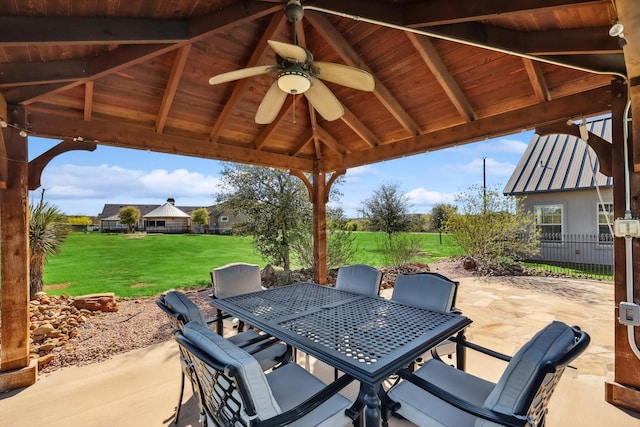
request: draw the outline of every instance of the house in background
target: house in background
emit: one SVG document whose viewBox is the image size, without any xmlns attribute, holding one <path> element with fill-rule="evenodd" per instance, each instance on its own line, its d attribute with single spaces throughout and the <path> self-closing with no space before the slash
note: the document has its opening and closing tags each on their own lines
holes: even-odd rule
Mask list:
<svg viewBox="0 0 640 427">
<path fill-rule="evenodd" d="M 124 232 L 128 227 L 119 222 L 119 210 L 132 205 L 140 210 L 140 219 L 136 227 L 137 230 L 155 233 L 190 233 L 188 232 L 215 234 L 232 234 L 233 225 L 242 220 L 243 216 L 224 212 L 215 206 L 205 206 L 209 213 L 209 224 L 201 228 L 191 226 L 191 215 L 194 210 L 202 208 L 202 206 L 175 206 L 174 198 L 169 198 L 164 205 L 114 204 L 105 204 L 100 215 L 101 231 L 106 232 Z"/>
<path fill-rule="evenodd" d="M 613 180 L 599 172 L 599 161 L 594 151 L 581 139 L 561 133 L 543 136 L 534 135 L 503 191 L 505 195 L 519 197 L 523 208 L 534 213 L 537 226 L 542 234 L 540 253 L 537 260 L 557 263 L 613 266 L 613 240 L 609 225 L 613 223 Z M 587 130 L 611 142 L 611 118 L 606 118 L 587 123 Z"/>
</svg>

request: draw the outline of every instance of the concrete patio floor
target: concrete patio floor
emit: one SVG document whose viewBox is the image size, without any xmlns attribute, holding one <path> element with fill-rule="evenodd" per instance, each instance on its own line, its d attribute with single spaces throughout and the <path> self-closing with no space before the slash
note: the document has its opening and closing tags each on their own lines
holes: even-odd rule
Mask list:
<svg viewBox="0 0 640 427">
<path fill-rule="evenodd" d="M 611 378 L 613 366 L 613 287 L 611 283 L 550 278 L 519 277 L 515 278 L 462 278 L 458 298 L 458 307 L 475 322 L 469 327 L 467 335 L 470 340 L 506 353 L 511 354 L 538 330 L 553 319 L 579 325 L 591 335 L 592 341 L 586 352 L 572 364 L 576 369 L 567 369 L 551 401 L 547 426 L 578 427 L 593 426 L 640 427 L 640 414 L 622 410 L 604 401 L 605 380 Z M 180 373 L 176 344 L 170 340 L 161 344 L 119 355 L 107 361 L 86 366 L 66 368 L 40 377 L 34 386 L 0 395 L 0 426 L 14 427 L 47 426 L 172 426 L 179 389 Z M 498 379 L 504 364 L 469 350 L 466 370 L 492 380 Z M 197 426 L 197 408 L 191 392 L 186 390 L 179 426 Z M 327 382 L 333 378 L 333 369 L 311 358 L 311 370 Z M 357 392 L 357 384 L 351 384 L 344 393 L 353 400 Z M 398 427 L 412 424 L 393 418 L 390 425 Z M 391 291 L 383 291 L 387 297 Z"/>
</svg>

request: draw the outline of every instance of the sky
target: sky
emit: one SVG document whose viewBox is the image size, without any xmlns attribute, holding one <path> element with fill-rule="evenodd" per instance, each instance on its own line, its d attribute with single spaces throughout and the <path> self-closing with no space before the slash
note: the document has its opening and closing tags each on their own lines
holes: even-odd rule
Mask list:
<svg viewBox="0 0 640 427">
<path fill-rule="evenodd" d="M 209 206 L 215 204 L 215 194 L 219 191 L 220 173 L 223 163 L 219 161 L 98 145 L 95 151 L 71 151 L 57 156 L 44 169 L 41 179 L 42 186 L 30 194 L 30 200 L 39 200 L 41 189 L 45 188 L 45 201 L 55 205 L 66 215 L 98 216 L 106 204 L 163 204 L 169 198 L 174 198 L 177 206 Z M 485 162 L 487 188 L 496 189 L 501 192 L 533 135 L 533 130 L 508 136 L 349 169 L 344 177 L 344 183 L 338 187 L 343 196 L 338 201 L 348 218 L 357 218 L 364 201 L 383 185 L 395 184 L 408 196 L 411 213 L 429 213 L 434 205 L 441 203 L 455 204 L 455 195 L 475 185 L 483 186 L 483 157 Z M 60 141 L 29 137 L 29 158 L 33 159 Z"/>
</svg>

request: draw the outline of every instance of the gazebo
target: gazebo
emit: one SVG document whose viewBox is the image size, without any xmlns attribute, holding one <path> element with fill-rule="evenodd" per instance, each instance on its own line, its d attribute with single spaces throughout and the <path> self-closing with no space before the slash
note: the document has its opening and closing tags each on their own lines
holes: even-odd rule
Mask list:
<svg viewBox="0 0 640 427">
<path fill-rule="evenodd" d="M 93 150 L 98 144 L 222 160 L 287 169 L 305 183 L 314 207 L 314 280 L 326 283 L 326 203 L 330 186 L 346 169 L 535 128 L 538 133 L 566 133 L 582 137 L 597 152 L 602 172 L 614 178 L 614 217 L 640 217 L 640 121 L 630 122 L 632 116 L 640 117 L 640 3 L 636 0 L 545 0 L 521 1 L 483 0 L 350 0 L 292 0 L 135 0 L 123 2 L 73 2 L 66 0 L 17 0 L 0 4 L 0 196 L 2 292 L 2 337 L 0 365 L 0 391 L 18 388 L 35 382 L 36 368 L 29 358 L 29 303 L 28 191 L 39 187 L 41 171 L 53 157 L 70 150 Z M 640 365 L 637 330 L 616 323 L 615 378 L 606 385 L 606 400 L 640 412 Z M 638 239 L 615 238 L 615 300 L 620 303 L 640 294 L 640 249 Z M 613 144 L 585 131 L 584 118 L 609 113 L 613 120 Z M 60 144 L 29 162 L 28 141 L 31 135 L 59 139 Z M 617 306 L 611 316 L 619 317 Z"/>
</svg>

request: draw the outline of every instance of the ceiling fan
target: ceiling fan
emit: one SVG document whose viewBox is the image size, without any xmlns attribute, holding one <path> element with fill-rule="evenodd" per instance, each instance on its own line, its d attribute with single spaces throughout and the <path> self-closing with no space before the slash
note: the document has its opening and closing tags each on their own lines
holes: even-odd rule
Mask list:
<svg viewBox="0 0 640 427">
<path fill-rule="evenodd" d="M 209 84 L 214 85 L 268 73 L 274 71 L 278 73 L 276 79 L 267 91 L 256 112 L 255 122 L 259 124 L 269 124 L 276 118 L 285 101 L 288 94 L 304 94 L 310 104 L 325 120 L 330 121 L 340 118 L 344 113 L 342 105 L 331 91 L 322 81 L 323 80 L 358 90 L 373 91 L 375 84 L 371 74 L 363 70 L 353 67 L 335 63 L 315 61 L 311 52 L 297 44 L 296 23 L 303 18 L 303 10 L 300 0 L 289 0 L 285 9 L 285 14 L 289 22 L 293 23 L 293 44 L 285 43 L 268 39 L 269 46 L 275 51 L 276 64 L 251 67 L 221 74 L 210 78 Z"/>
</svg>

